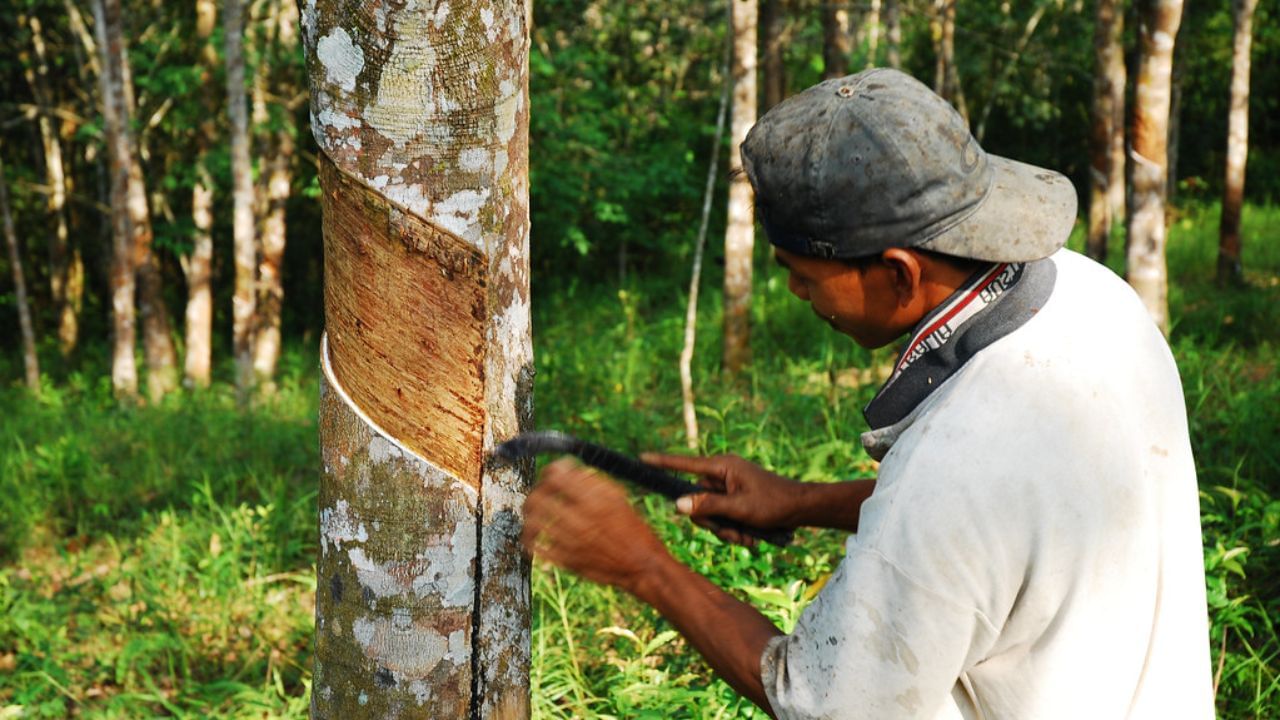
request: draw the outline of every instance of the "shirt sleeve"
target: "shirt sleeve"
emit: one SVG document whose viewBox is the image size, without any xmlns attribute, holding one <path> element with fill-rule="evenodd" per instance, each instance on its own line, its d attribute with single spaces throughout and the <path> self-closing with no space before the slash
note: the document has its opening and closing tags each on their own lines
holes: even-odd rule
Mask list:
<svg viewBox="0 0 1280 720">
<path fill-rule="evenodd" d="M 951 702 L 953 688 L 976 649 L 988 646 L 997 633 L 981 613 L 919 584 L 878 551 L 857 546 L 857 537 L 850 539 L 847 555 L 812 604 L 804 610 L 792 634 L 772 639 L 762 655 L 762 677 L 767 696 L 777 717 L 788 719 L 831 718 L 851 719 L 934 718 Z"/>
</svg>

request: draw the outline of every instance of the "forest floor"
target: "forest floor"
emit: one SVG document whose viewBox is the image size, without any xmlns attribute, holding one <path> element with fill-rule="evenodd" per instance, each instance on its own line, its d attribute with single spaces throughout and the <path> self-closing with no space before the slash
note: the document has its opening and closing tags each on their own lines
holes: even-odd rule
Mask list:
<svg viewBox="0 0 1280 720">
<path fill-rule="evenodd" d="M 175 395 L 157 407 L 119 409 L 111 399 L 105 367 L 93 364 L 47 381 L 38 399 L 15 385 L 0 390 L 0 717 L 21 717 L 307 717 L 317 479 L 315 338 L 294 344 L 285 360 L 278 395 L 249 411 L 238 411 L 229 385 Z M 1172 345 L 1183 379 L 1199 473 L 1218 713 L 1223 718 L 1272 717 L 1280 702 L 1280 308 L 1280 245 L 1271 234 L 1280 224 L 1280 208 L 1248 208 L 1245 229 L 1247 287 L 1224 290 L 1213 285 L 1218 211 L 1194 205 L 1172 221 L 1169 249 Z M 874 476 L 875 466 L 858 444 L 864 406 L 893 352 L 866 352 L 830 330 L 788 294 L 782 272 L 762 261 L 754 304 L 754 365 L 736 385 L 718 379 L 718 293 L 708 277 L 695 372 L 704 451 L 733 451 L 794 477 L 815 481 Z M 537 425 L 573 432 L 628 450 L 683 448 L 678 371 L 687 279 L 682 268 L 676 276 L 636 278 L 622 291 L 593 282 L 534 277 Z M 763 717 L 718 680 L 655 613 L 623 595 L 546 568 L 534 569 L 533 694 L 535 718 Z M 787 630 L 841 557 L 843 537 L 833 532 L 802 531 L 793 547 L 747 552 L 691 527 L 662 502 L 647 497 L 639 501 L 677 557 L 758 606 Z M 18 357 L 0 357 L 0 377 L 18 377 Z"/>
</svg>

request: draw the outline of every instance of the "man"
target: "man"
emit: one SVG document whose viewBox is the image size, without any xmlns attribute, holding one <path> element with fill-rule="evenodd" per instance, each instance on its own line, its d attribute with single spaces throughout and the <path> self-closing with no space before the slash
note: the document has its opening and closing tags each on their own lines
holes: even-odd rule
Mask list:
<svg viewBox="0 0 1280 720">
<path fill-rule="evenodd" d="M 870 427 L 861 442 L 880 464 L 877 480 L 830 485 L 793 483 L 736 457 L 646 456 L 653 464 L 699 474 L 720 493 L 682 497 L 680 509 L 698 520 L 720 515 L 763 527 L 825 526 L 850 530 L 845 557 L 790 635 L 671 557 L 612 482 L 563 460 L 549 466 L 527 501 L 525 542 L 541 556 L 593 580 L 618 586 L 659 610 L 732 686 L 778 718 L 1211 718 L 1212 709 L 1198 497 L 1180 382 L 1167 345 L 1135 295 L 1113 273 L 1062 247 L 1075 219 L 1076 197 L 1068 180 L 1056 173 L 983 153 L 953 109 L 918 82 L 898 72 L 880 69 L 822 83 L 780 104 L 760 119 L 741 148 L 762 221 L 793 293 L 838 330 L 868 348 L 909 337 L 888 381 L 864 411 Z"/>
</svg>

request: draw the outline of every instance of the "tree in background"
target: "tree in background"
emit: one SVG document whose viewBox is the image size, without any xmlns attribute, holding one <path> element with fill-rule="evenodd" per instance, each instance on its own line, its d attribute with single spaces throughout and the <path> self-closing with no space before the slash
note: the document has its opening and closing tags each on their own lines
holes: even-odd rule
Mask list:
<svg viewBox="0 0 1280 720">
<path fill-rule="evenodd" d="M 223 19 L 227 93 L 233 188 L 234 255 L 235 283 L 232 304 L 233 328 L 233 350 L 236 366 L 236 385 L 242 401 L 246 399 L 253 382 L 253 346 L 257 290 L 254 197 L 247 102 L 244 84 L 245 74 L 243 51 L 243 0 L 225 0 Z"/>
<path fill-rule="evenodd" d="M 957 65 L 954 40 L 956 21 L 956 7 L 958 0 L 933 0 L 931 20 L 931 32 L 934 41 L 935 57 L 934 91 L 954 106 L 966 121 L 970 118 Z"/>
<path fill-rule="evenodd" d="M 212 95 L 202 93 L 197 103 L 203 117 L 193 122 L 194 156 L 191 190 L 191 209 L 192 231 L 190 251 L 180 258 L 186 285 L 184 383 L 192 387 L 208 387 L 211 379 L 213 306 L 213 217 L 214 181 L 209 171 L 209 153 L 217 137 L 213 119 L 216 115 Z M 196 40 L 196 65 L 201 88 L 211 85 L 217 64 L 217 52 L 211 40 L 217 13 L 216 0 L 196 0 L 195 36 Z"/>
<path fill-rule="evenodd" d="M 730 377 L 734 376 L 750 360 L 750 317 L 754 223 L 751 186 L 743 171 L 738 149 L 756 120 L 757 110 L 756 54 L 757 0 L 728 0 L 731 4 L 733 43 L 732 73 L 734 86 L 732 99 L 729 161 L 730 177 L 725 245 L 723 368 Z"/>
<path fill-rule="evenodd" d="M 40 386 L 40 373 L 34 338 L 34 332 L 18 241 L 14 227 L 8 191 L 8 183 L 2 158 L 0 158 L 0 218 L 2 222 L 16 297 L 16 304 L 21 330 L 23 360 L 26 384 L 33 391 L 38 391 Z"/>
<path fill-rule="evenodd" d="M 1167 287 L 1165 202 L 1167 189 L 1167 149 L 1173 50 L 1181 18 L 1182 0 L 1150 0 L 1139 20 L 1140 49 L 1132 116 L 1132 207 L 1128 214 L 1127 278 L 1145 304 L 1153 319 L 1166 335 L 1169 330 Z"/>
<path fill-rule="evenodd" d="M 763 110 L 767 110 L 783 100 L 786 95 L 786 74 L 783 53 L 784 44 L 783 33 L 787 4 L 784 0 L 763 0 L 760 9 L 761 46 L 763 47 L 762 80 L 764 85 L 763 96 Z"/>
<path fill-rule="evenodd" d="M 1086 253 L 1100 263 L 1106 260 L 1107 243 L 1115 219 L 1112 204 L 1112 182 L 1123 179 L 1123 161 L 1116 169 L 1115 142 L 1118 137 L 1123 148 L 1123 114 L 1126 77 L 1123 53 L 1123 14 L 1119 0 L 1097 0 L 1094 40 L 1094 93 L 1091 111 L 1089 195 Z"/>
<path fill-rule="evenodd" d="M 124 55 L 119 0 L 93 0 L 94 23 L 100 57 L 100 95 L 105 126 L 104 131 L 110 157 L 110 208 L 112 232 L 112 257 L 110 273 L 110 298 L 113 322 L 112 353 L 112 387 L 117 396 L 123 399 L 131 399 L 137 395 L 137 373 L 134 354 L 136 340 L 135 279 L 134 248 L 131 242 L 129 208 L 130 161 L 133 146 L 125 92 Z"/>
<path fill-rule="evenodd" d="M 1220 284 L 1240 284 L 1243 279 L 1241 256 L 1240 222 L 1244 195 L 1245 174 L 1248 151 L 1249 109 L 1252 30 L 1252 21 L 1258 0 L 1232 0 L 1233 34 L 1230 97 L 1225 175 L 1220 228 L 1219 250 L 1217 264 L 1217 279 Z"/>
<path fill-rule="evenodd" d="M 530 425 L 532 362 L 529 307 L 528 134 L 529 3 L 352 5 L 341 0 L 308 0 L 301 19 L 311 92 L 312 131 L 318 145 L 323 208 L 326 340 L 322 343 L 320 533 L 312 714 L 317 717 L 385 717 L 401 706 L 427 717 L 525 718 L 529 713 L 529 567 L 518 543 L 521 508 L 531 466 L 501 467 L 483 462 L 496 444 Z"/>
<path fill-rule="evenodd" d="M 902 68 L 901 53 L 902 33 L 900 13 L 900 0 L 884 0 L 883 11 L 885 25 L 886 59 L 887 65 L 892 68 L 898 69 Z"/>
<path fill-rule="evenodd" d="M 823 31 L 823 79 L 844 77 L 848 72 L 848 65 L 850 53 L 851 30 L 849 12 L 847 8 L 835 0 L 822 0 L 821 9 L 821 19 Z"/>
</svg>

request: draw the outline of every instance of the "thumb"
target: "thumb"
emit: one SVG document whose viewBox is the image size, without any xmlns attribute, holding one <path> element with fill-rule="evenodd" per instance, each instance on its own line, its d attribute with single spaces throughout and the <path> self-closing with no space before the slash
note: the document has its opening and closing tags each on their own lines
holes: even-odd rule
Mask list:
<svg viewBox="0 0 1280 720">
<path fill-rule="evenodd" d="M 726 496 L 718 493 L 698 493 L 682 496 L 676 500 L 676 509 L 682 514 L 694 517 L 698 517 L 714 515 L 720 515 L 724 513 Z"/>
</svg>

